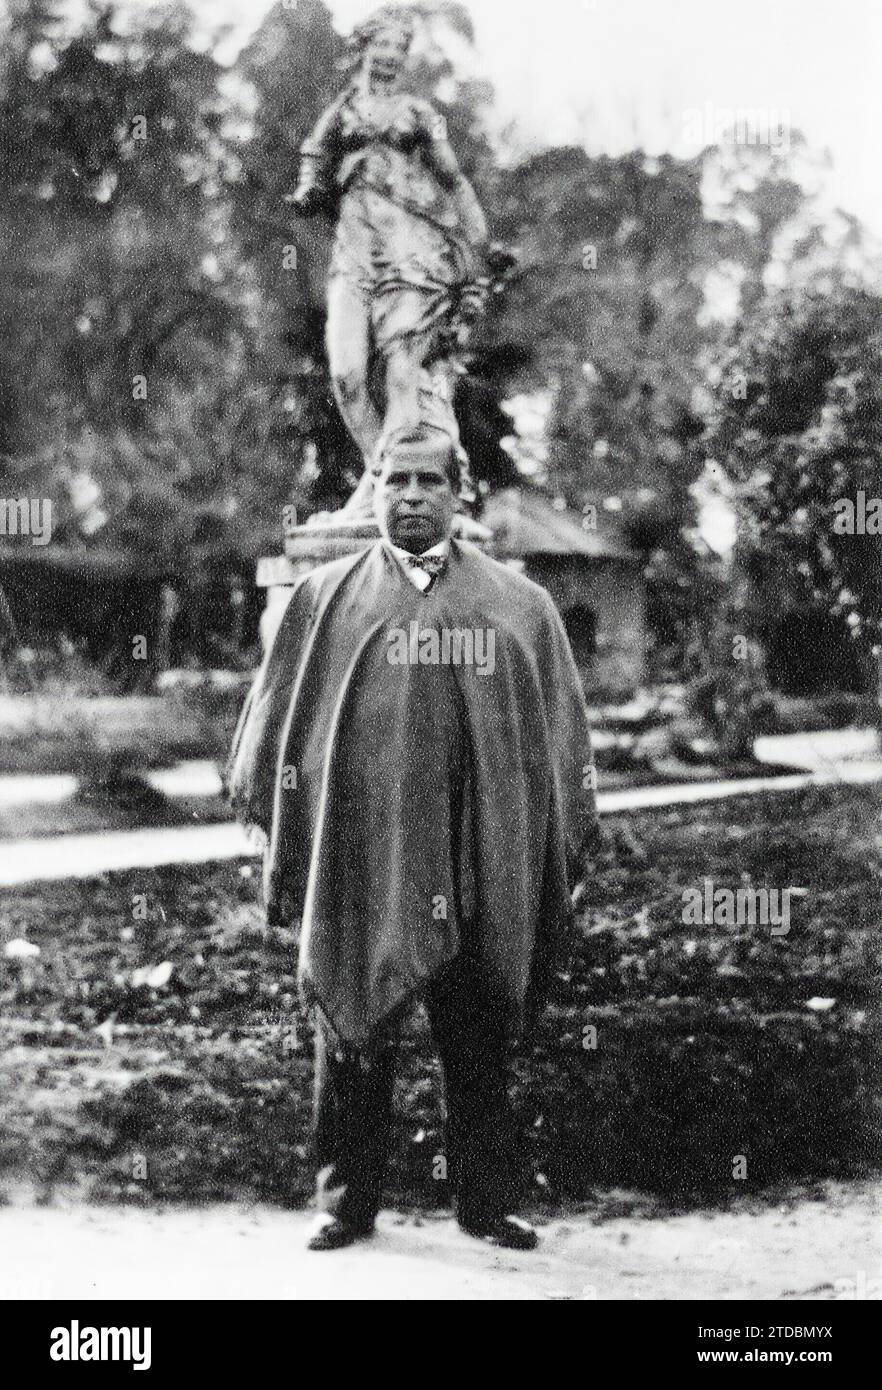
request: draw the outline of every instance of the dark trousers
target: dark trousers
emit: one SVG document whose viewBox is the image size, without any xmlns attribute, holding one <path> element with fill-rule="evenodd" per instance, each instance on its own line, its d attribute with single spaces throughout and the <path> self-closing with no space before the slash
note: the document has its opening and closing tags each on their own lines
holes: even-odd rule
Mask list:
<svg viewBox="0 0 882 1390">
<path fill-rule="evenodd" d="M 450 973 L 426 987 L 423 998 L 444 1072 L 447 1113 L 446 1171 L 457 1196 L 457 1217 L 462 1226 L 478 1227 L 515 1209 L 519 1196 L 518 1168 L 507 1088 L 507 1035 L 504 1013 L 474 962 L 461 958 Z M 341 1045 L 319 1016 L 316 1025 L 316 1054 L 314 1131 L 321 1204 L 344 1220 L 363 1227 L 372 1224 L 380 1205 L 388 1157 L 397 1041 L 393 1031 L 365 1052 Z"/>
</svg>

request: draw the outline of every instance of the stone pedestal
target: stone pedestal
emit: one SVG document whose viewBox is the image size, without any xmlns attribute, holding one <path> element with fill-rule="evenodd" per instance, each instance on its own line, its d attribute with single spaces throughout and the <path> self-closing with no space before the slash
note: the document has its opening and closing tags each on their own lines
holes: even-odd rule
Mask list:
<svg viewBox="0 0 882 1390">
<path fill-rule="evenodd" d="M 315 518 L 306 524 L 292 527 L 286 530 L 283 555 L 262 557 L 258 560 L 256 580 L 258 587 L 266 590 L 266 600 L 260 626 L 262 647 L 266 650 L 276 633 L 295 583 L 302 575 L 318 565 L 362 551 L 379 539 L 380 531 L 376 522 L 331 517 L 327 520 Z"/>
</svg>

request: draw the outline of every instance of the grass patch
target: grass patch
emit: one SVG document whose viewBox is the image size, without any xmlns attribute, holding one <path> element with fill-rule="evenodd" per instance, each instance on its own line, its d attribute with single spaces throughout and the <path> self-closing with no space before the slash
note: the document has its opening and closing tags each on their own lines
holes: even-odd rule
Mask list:
<svg viewBox="0 0 882 1390">
<path fill-rule="evenodd" d="M 591 1201 L 597 1189 L 635 1188 L 675 1205 L 729 1198 L 777 1184 L 866 1175 L 880 1167 L 880 797 L 877 789 L 827 788 L 773 794 L 620 818 L 625 834 L 601 863 L 538 1031 L 515 1061 L 514 1098 L 527 1139 L 526 1163 L 538 1198 L 566 1203 Z M 0 1168 L 10 1184 L 27 1178 L 43 1193 L 72 1184 L 96 1198 L 204 1200 L 248 1196 L 298 1205 L 310 1194 L 311 1029 L 296 997 L 293 933 L 266 928 L 256 901 L 256 866 L 232 864 L 114 874 L 95 880 L 5 891 L 0 921 L 3 942 L 23 937 L 41 948 L 39 957 L 1 961 Z M 436 1205 L 447 1196 L 430 1174 L 443 1143 L 439 1069 L 419 1011 L 402 1039 L 390 1184 L 399 1201 Z M 803 887 L 788 936 L 774 938 L 767 927 L 692 926 L 682 923 L 683 892 L 707 878 L 717 887 Z M 732 1179 L 737 1155 L 746 1158 L 746 1179 Z"/>
</svg>

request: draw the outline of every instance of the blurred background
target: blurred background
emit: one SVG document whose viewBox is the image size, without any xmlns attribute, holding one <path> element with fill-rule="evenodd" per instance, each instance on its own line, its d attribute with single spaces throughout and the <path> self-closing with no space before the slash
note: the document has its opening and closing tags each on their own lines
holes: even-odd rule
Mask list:
<svg viewBox="0 0 882 1390">
<path fill-rule="evenodd" d="M 879 290 L 881 207 L 863 151 L 870 122 L 870 8 L 856 3 L 827 46 L 800 8 L 786 4 L 711 28 L 689 7 L 555 3 L 528 17 L 503 5 L 436 2 L 413 6 L 422 16 L 411 81 L 442 108 L 463 167 L 477 187 L 495 236 L 519 249 L 520 263 L 475 340 L 457 407 L 485 501 L 499 490 L 538 488 L 545 503 L 582 525 L 637 556 L 645 618 L 634 657 L 611 686 L 710 679 L 720 661 L 731 674 L 733 632 L 755 643 L 749 681 L 795 697 L 875 694 L 882 576 L 875 536 L 832 533 L 835 499 L 879 495 L 882 357 Z M 279 552 L 282 506 L 293 503 L 299 518 L 345 500 L 359 465 L 328 393 L 322 334 L 328 224 L 295 224 L 288 206 L 301 140 L 340 84 L 341 28 L 373 8 L 355 3 L 149 4 L 11 0 L 4 10 L 0 97 L 0 496 L 52 499 L 51 545 L 0 535 L 0 679 L 9 693 L 56 681 L 96 694 L 147 690 L 167 668 L 247 668 L 254 664 L 261 597 L 252 584 L 256 557 Z M 749 143 L 725 130 L 727 103 L 768 115 L 766 142 Z M 590 612 L 573 623 L 590 684 L 606 686 Z M 132 634 L 146 635 L 146 657 L 132 659 Z"/>
</svg>

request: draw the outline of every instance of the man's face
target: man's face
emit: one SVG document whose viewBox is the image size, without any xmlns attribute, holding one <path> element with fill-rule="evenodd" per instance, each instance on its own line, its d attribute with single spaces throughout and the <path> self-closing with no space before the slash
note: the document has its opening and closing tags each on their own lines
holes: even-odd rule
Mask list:
<svg viewBox="0 0 882 1390">
<path fill-rule="evenodd" d="M 450 536 L 455 509 L 455 496 L 441 456 L 407 454 L 403 449 L 384 460 L 377 482 L 376 511 L 383 532 L 393 544 L 412 553 L 420 553 Z"/>
</svg>

